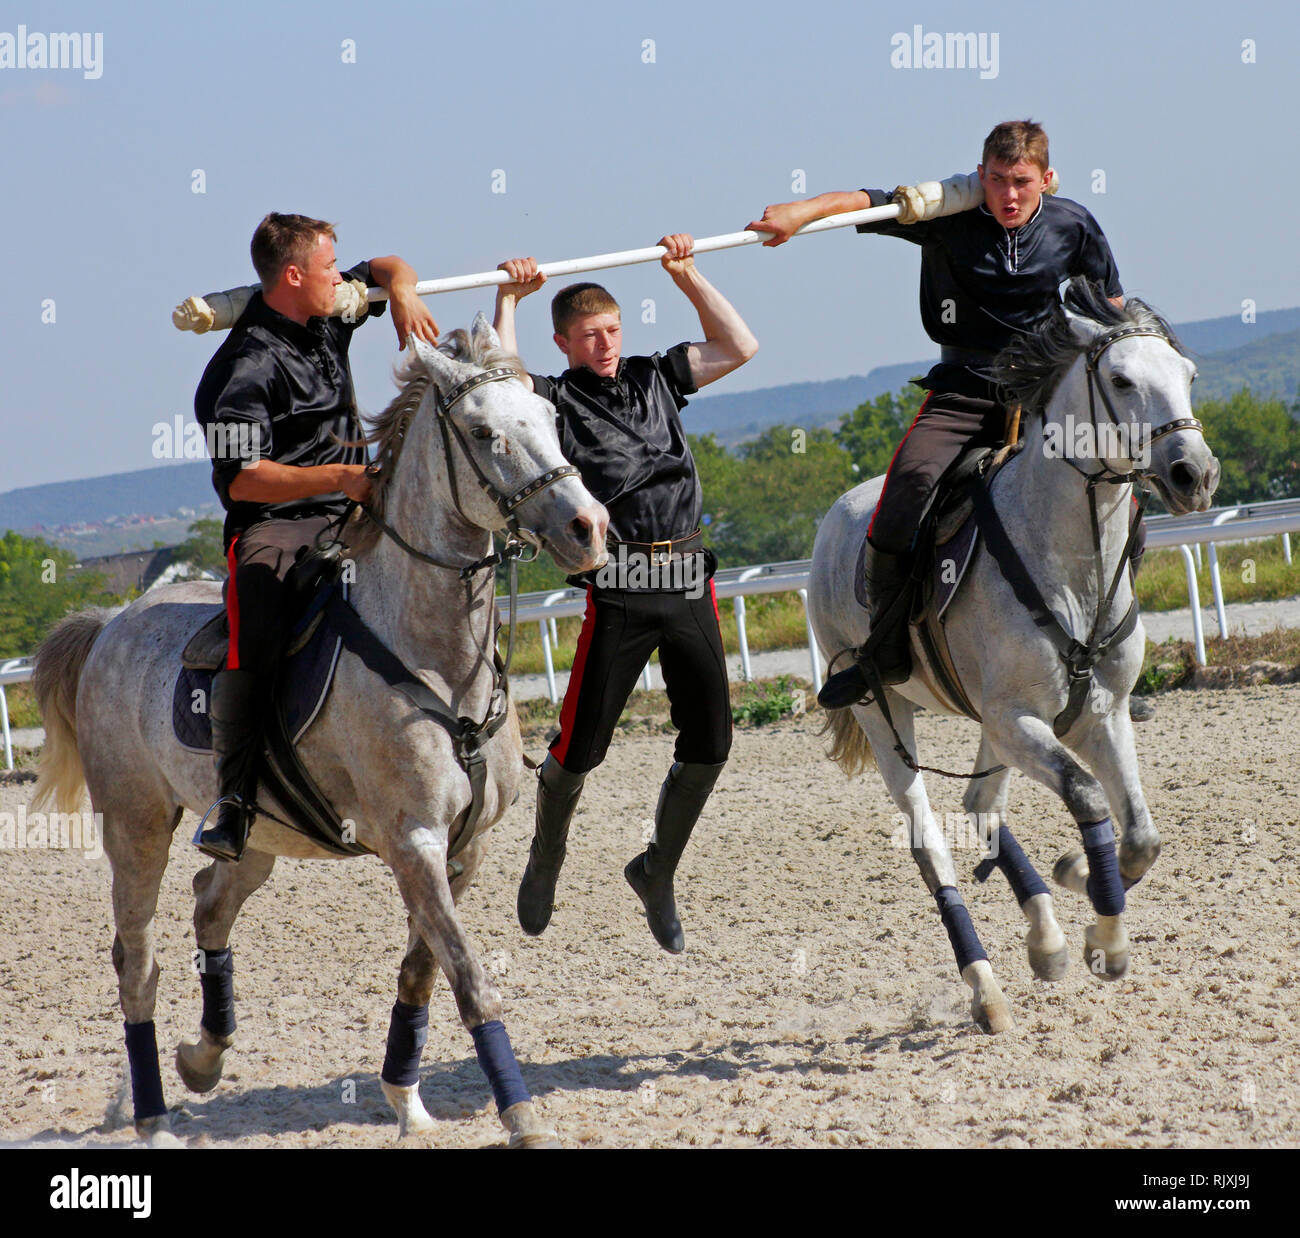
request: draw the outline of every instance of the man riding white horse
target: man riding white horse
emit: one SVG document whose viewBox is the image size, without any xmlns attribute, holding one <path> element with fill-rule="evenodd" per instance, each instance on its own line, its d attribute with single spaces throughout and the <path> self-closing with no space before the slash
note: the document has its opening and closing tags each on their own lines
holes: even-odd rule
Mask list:
<svg viewBox="0 0 1300 1238">
<path fill-rule="evenodd" d="M 209 711 L 220 786 L 215 819 L 193 840 L 202 852 L 218 860 L 238 861 L 249 831 L 267 697 L 285 633 L 288 588 L 284 580 L 298 553 L 347 512 L 348 501 L 365 502 L 371 488 L 348 360 L 351 333 L 367 314 L 331 317 L 342 276 L 336 266 L 333 225 L 304 216 L 270 213 L 259 224 L 251 244 L 252 259 L 262 284 L 206 369 L 195 395 L 196 417 L 213 443 L 213 484 L 227 512 L 223 536 L 230 572 L 226 596 L 230 635 L 226 668 L 213 678 Z M 414 291 L 416 272 L 400 258 L 390 255 L 352 267 L 346 278 L 388 288 L 400 348 L 411 334 L 436 345 L 438 325 Z M 382 301 L 370 313 L 383 313 Z"/>
<path fill-rule="evenodd" d="M 990 370 L 995 357 L 1017 335 L 1035 330 L 1059 302 L 1059 285 L 1077 274 L 1097 281 L 1116 305 L 1122 304 L 1122 290 L 1110 247 L 1092 215 L 1078 203 L 1050 195 L 1049 142 L 1041 126 L 1029 120 L 999 123 L 986 138 L 979 173 L 985 200 L 975 209 L 909 224 L 896 220 L 858 225 L 859 232 L 897 236 L 922 246 L 920 295 L 924 328 L 941 349 L 941 361 L 918 384 L 930 393 L 896 451 L 868 532 L 864 565 L 877 670 L 884 685 L 903 683 L 912 674 L 906 608 L 899 600 L 909 581 L 915 535 L 941 477 L 969 447 L 1000 444 L 1005 434 L 1006 412 Z M 832 214 L 879 206 L 906 194 L 873 190 L 825 193 L 809 199 L 770 206 L 748 228 L 773 234 L 764 246 L 780 245 L 805 224 Z M 859 646 L 849 667 L 828 678 L 818 698 L 823 707 L 842 708 L 861 700 L 869 691 Z"/>
</svg>

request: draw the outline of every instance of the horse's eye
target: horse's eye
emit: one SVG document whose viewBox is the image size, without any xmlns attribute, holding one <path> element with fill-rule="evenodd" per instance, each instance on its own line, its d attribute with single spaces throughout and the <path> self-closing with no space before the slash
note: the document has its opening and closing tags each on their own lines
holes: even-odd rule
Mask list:
<svg viewBox="0 0 1300 1238">
<path fill-rule="evenodd" d="M 487 440 L 494 437 L 492 430 L 485 426 L 474 426 L 470 432 L 473 437 L 480 440 Z"/>
<path fill-rule="evenodd" d="M 1112 383 L 1115 388 L 1121 390 L 1130 388 L 1134 385 L 1130 380 L 1122 375 L 1117 374 L 1112 377 Z"/>
</svg>

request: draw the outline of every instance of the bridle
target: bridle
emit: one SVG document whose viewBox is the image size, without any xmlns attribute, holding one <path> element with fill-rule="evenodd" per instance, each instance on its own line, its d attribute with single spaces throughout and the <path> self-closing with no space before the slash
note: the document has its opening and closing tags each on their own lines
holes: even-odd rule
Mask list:
<svg viewBox="0 0 1300 1238">
<path fill-rule="evenodd" d="M 1093 668 L 1134 629 L 1137 618 L 1136 593 L 1120 623 L 1104 636 L 1103 622 L 1109 613 L 1137 539 L 1140 522 L 1150 498 L 1150 490 L 1142 487 L 1130 525 L 1128 536 L 1108 589 L 1104 588 L 1106 580 L 1095 489 L 1101 484 L 1124 484 L 1150 480 L 1154 476 L 1151 469 L 1117 473 L 1099 455 L 1097 472 L 1084 470 L 1067 454 L 1065 460 L 1086 478 L 1095 569 L 1098 584 L 1096 609 L 1086 643 L 1078 641 L 1061 625 L 1041 595 L 1000 524 L 987 489 L 976 487 L 976 509 L 987 545 L 1016 594 L 1057 649 L 1066 665 L 1070 687 L 1066 706 L 1053 721 L 1054 734 L 1062 737 L 1077 719 L 1091 684 Z M 1097 443 L 1097 396 L 1110 419 L 1118 428 L 1121 424 L 1105 386 L 1099 381 L 1098 364 L 1105 352 L 1119 340 L 1142 336 L 1158 338 L 1172 344 L 1167 333 L 1151 327 L 1125 326 L 1104 333 L 1089 346 L 1086 357 L 1089 415 Z M 1189 428 L 1203 433 L 1202 423 L 1192 416 L 1170 421 L 1151 432 L 1150 443 L 1170 433 Z"/>
<path fill-rule="evenodd" d="M 511 368 L 498 367 L 485 370 L 463 381 L 444 396 L 435 389 L 435 409 L 443 443 L 453 504 L 458 514 L 468 523 L 473 523 L 464 511 L 456 478 L 455 457 L 450 444 L 453 435 L 474 472 L 481 487 L 505 518 L 508 531 L 502 551 L 464 565 L 446 563 L 412 546 L 390 525 L 368 507 L 359 504 L 362 513 L 409 555 L 437 567 L 458 572 L 463 580 L 480 570 L 506 562 L 531 561 L 540 550 L 542 537 L 534 531 L 520 526 L 516 512 L 518 508 L 543 490 L 567 477 L 580 476 L 579 469 L 568 463 L 544 472 L 507 497 L 498 489 L 482 468 L 459 426 L 450 414 L 453 407 L 473 390 L 486 383 L 518 379 L 518 373 Z M 400 444 L 407 430 L 413 410 L 405 413 L 393 436 Z M 511 602 L 513 614 L 514 595 L 512 590 Z"/>
<path fill-rule="evenodd" d="M 1114 344 L 1121 340 L 1141 336 L 1155 337 L 1173 345 L 1166 333 L 1151 327 L 1127 326 L 1105 332 L 1089 346 L 1086 355 L 1085 369 L 1087 381 L 1090 420 L 1095 432 L 1098 426 L 1096 404 L 1098 395 L 1107 415 L 1117 428 L 1121 425 L 1106 387 L 1100 382 L 1098 367 L 1101 357 Z M 1090 478 L 1092 487 L 1103 481 L 1117 484 L 1147 479 L 1151 470 L 1134 470 L 1125 474 L 1117 473 L 1099 457 L 1099 472 L 1091 475 L 1079 467 L 1067 454 L 1066 459 L 1084 476 Z M 1150 432 L 1149 444 L 1168 434 L 1187 429 L 1194 429 L 1203 433 L 1203 424 L 1195 416 L 1173 419 Z"/>
</svg>

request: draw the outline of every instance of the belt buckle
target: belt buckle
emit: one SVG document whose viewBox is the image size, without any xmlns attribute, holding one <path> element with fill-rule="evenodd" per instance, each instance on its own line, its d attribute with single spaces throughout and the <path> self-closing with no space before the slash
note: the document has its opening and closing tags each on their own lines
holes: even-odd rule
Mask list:
<svg viewBox="0 0 1300 1238">
<path fill-rule="evenodd" d="M 650 562 L 652 566 L 663 564 L 669 562 L 671 558 L 672 539 L 650 543 Z M 660 547 L 665 548 L 661 552 Z"/>
</svg>

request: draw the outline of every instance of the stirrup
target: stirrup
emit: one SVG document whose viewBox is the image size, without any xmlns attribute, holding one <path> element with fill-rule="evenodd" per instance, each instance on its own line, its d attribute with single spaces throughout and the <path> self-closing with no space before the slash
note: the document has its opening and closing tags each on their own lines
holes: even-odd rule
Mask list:
<svg viewBox="0 0 1300 1238">
<path fill-rule="evenodd" d="M 238 862 L 246 846 L 254 809 L 239 795 L 232 794 L 220 796 L 210 805 L 201 818 L 191 842 L 202 853 L 213 859 L 229 862 Z M 242 841 L 233 854 L 218 850 L 203 840 L 209 818 L 225 804 L 233 805 L 246 815 Z M 213 830 L 218 827 L 214 823 Z"/>
</svg>

